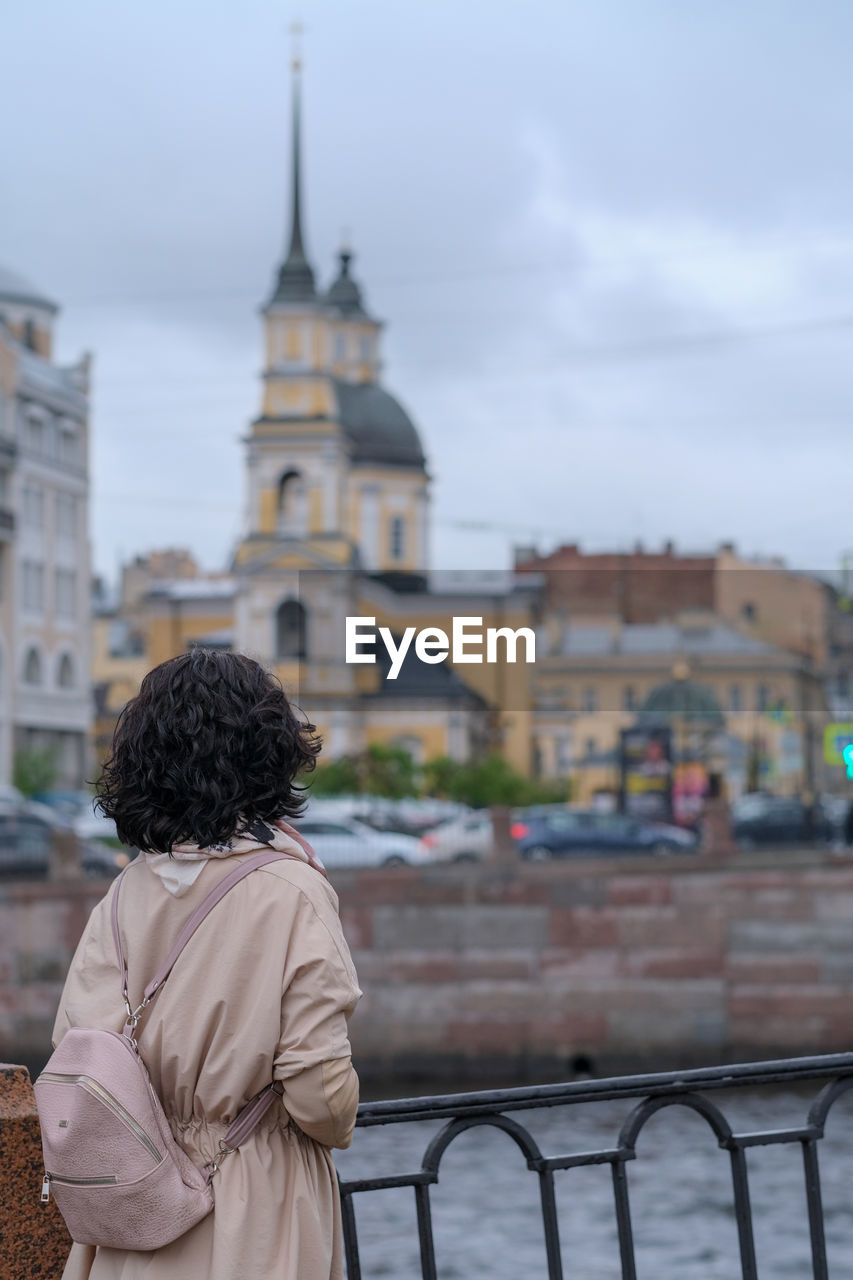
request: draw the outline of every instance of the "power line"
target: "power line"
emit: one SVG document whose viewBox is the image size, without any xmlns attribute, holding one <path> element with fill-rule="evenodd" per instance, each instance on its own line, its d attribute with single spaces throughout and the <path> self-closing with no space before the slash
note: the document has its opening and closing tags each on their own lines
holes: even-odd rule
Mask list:
<svg viewBox="0 0 853 1280">
<path fill-rule="evenodd" d="M 853 329 L 853 313 L 801 320 L 782 321 L 749 327 L 730 328 L 683 334 L 665 334 L 608 344 L 568 347 L 564 354 L 539 365 L 520 366 L 501 374 L 473 374 L 474 380 L 498 382 L 557 372 L 568 372 L 574 367 L 591 367 L 601 363 L 630 362 L 715 348 L 745 346 L 753 342 L 793 336 L 837 332 Z M 165 402 L 166 407 L 185 408 L 221 407 L 221 397 L 210 401 Z M 248 379 L 235 373 L 214 381 L 225 385 L 248 384 Z M 183 385 L 198 381 L 200 374 L 186 379 L 155 381 L 154 385 Z M 122 410 L 123 415 L 148 414 L 158 407 L 156 403 L 151 408 L 144 406 Z M 123 385 L 139 385 L 133 380 L 107 379 L 106 386 L 118 389 Z M 421 366 L 407 362 L 410 368 L 435 368 L 434 362 L 426 362 Z M 94 387 L 96 393 L 99 385 L 96 380 Z M 150 376 L 145 382 L 151 386 Z"/>
<path fill-rule="evenodd" d="M 722 246 L 710 241 L 685 248 L 661 253 L 641 253 L 633 257 L 588 255 L 581 247 L 573 258 L 565 260 L 556 259 L 476 266 L 458 266 L 451 270 L 408 272 L 401 274 L 372 277 L 368 287 L 386 289 L 407 288 L 413 285 L 444 285 L 473 280 L 545 274 L 554 275 L 571 273 L 586 274 L 591 270 L 608 270 L 620 266 L 627 269 L 687 260 L 787 256 L 803 245 L 806 251 L 844 255 L 853 254 L 853 240 L 816 243 L 805 239 L 792 237 L 773 244 L 763 243 L 743 251 Z M 161 290 L 131 294 L 96 294 L 71 298 L 64 303 L 64 309 L 152 302 L 244 299 L 257 303 L 265 291 L 250 289 L 243 284 L 232 288 L 169 290 Z"/>
</svg>

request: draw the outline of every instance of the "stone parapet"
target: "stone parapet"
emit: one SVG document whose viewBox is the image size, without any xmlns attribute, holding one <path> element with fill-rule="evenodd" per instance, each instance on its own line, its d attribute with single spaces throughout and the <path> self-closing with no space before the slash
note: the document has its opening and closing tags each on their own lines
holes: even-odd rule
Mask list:
<svg viewBox="0 0 853 1280">
<path fill-rule="evenodd" d="M 558 1079 L 583 1059 L 607 1071 L 638 1063 L 664 1066 L 849 1049 L 853 1040 L 853 859 L 816 850 L 748 854 L 725 861 L 700 856 L 659 859 L 615 858 L 505 867 L 485 864 L 332 872 L 344 924 L 365 994 L 351 1026 L 355 1055 L 364 1076 L 440 1072 L 449 1079 L 546 1074 Z M 87 915 L 106 886 L 82 883 L 0 886 L 0 1054 L 37 1066 L 49 1054 L 49 1036 L 63 977 Z"/>
<path fill-rule="evenodd" d="M 22 1066 L 0 1064 L 0 1277 L 4 1280 L 59 1280 L 71 1245 L 70 1238 L 53 1198 L 45 1205 L 39 1201 L 44 1168 L 35 1098 L 28 1071 Z"/>
</svg>

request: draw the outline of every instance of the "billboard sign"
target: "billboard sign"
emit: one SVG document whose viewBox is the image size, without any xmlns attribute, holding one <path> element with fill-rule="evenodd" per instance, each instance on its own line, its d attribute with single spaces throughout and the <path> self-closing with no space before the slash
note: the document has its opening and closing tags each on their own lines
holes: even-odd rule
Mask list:
<svg viewBox="0 0 853 1280">
<path fill-rule="evenodd" d="M 646 820 L 668 822 L 672 820 L 672 736 L 669 728 L 637 726 L 620 732 L 620 795 L 622 812 Z"/>
<path fill-rule="evenodd" d="M 846 722 L 844 723 L 833 723 L 825 726 L 823 743 L 824 749 L 824 759 L 828 764 L 843 767 L 845 763 L 843 752 L 846 746 L 853 745 L 853 723 Z"/>
</svg>

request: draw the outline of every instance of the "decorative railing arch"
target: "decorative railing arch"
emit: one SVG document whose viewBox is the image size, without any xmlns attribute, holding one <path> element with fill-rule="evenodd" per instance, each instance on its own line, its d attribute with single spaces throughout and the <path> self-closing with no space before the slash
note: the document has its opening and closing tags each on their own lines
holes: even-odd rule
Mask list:
<svg viewBox="0 0 853 1280">
<path fill-rule="evenodd" d="M 749 1148 L 798 1143 L 802 1149 L 813 1280 L 829 1280 L 818 1150 L 832 1106 L 853 1087 L 853 1053 L 583 1081 L 525 1088 L 365 1103 L 359 1107 L 358 1128 L 446 1118 L 447 1124 L 429 1141 L 418 1171 L 340 1182 L 348 1280 L 363 1280 L 353 1197 L 364 1192 L 406 1187 L 413 1188 L 422 1280 L 438 1280 L 429 1189 L 438 1183 L 441 1159 L 457 1137 L 475 1127 L 490 1126 L 504 1132 L 522 1153 L 529 1170 L 538 1176 L 548 1280 L 564 1280 L 555 1180 L 557 1171 L 596 1165 L 610 1164 L 622 1280 L 637 1280 L 627 1165 L 638 1158 L 637 1143 L 650 1118 L 672 1106 L 687 1107 L 707 1122 L 719 1147 L 729 1152 L 734 1210 L 742 1280 L 758 1280 L 758 1275 L 746 1153 Z M 528 1128 L 505 1113 L 633 1097 L 641 1099 L 622 1125 L 613 1147 L 545 1156 Z M 810 1105 L 804 1125 L 764 1131 L 734 1132 L 720 1105 L 703 1095 L 757 1086 L 790 1085 L 826 1079 L 827 1083 Z"/>
</svg>

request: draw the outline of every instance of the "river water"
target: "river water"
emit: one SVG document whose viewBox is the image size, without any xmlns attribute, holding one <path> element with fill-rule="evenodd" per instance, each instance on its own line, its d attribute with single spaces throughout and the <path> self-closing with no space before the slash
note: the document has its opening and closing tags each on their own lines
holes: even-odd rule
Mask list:
<svg viewBox="0 0 853 1280">
<path fill-rule="evenodd" d="M 720 1150 L 704 1119 L 676 1105 L 653 1115 L 637 1141 L 637 1159 L 627 1165 L 638 1276 L 642 1280 L 736 1280 L 741 1274 L 728 1152 Z M 537 1280 L 547 1274 L 537 1175 L 531 1172 L 511 1138 L 497 1130 L 481 1127 L 462 1133 L 445 1152 L 431 1197 L 438 1272 L 440 1280 Z M 747 1157 L 759 1276 L 764 1280 L 808 1280 L 812 1275 L 801 1147 L 794 1143 L 749 1149 Z M 610 1166 L 590 1166 L 555 1173 L 565 1280 L 621 1280 Z M 413 1190 L 407 1188 L 365 1192 L 354 1197 L 364 1279 L 421 1280 Z M 835 1280 L 853 1277 L 853 1095 L 847 1094 L 833 1106 L 819 1150 L 830 1277 Z M 616 1147 L 619 1128 L 636 1103 L 619 1101 L 518 1113 L 513 1117 L 529 1129 L 545 1156 Z M 350 1151 L 336 1153 L 336 1163 L 343 1180 L 411 1172 L 419 1168 L 426 1144 L 445 1121 L 358 1129 Z M 802 1091 L 709 1093 L 737 1134 L 802 1126 L 819 1085 Z"/>
</svg>

